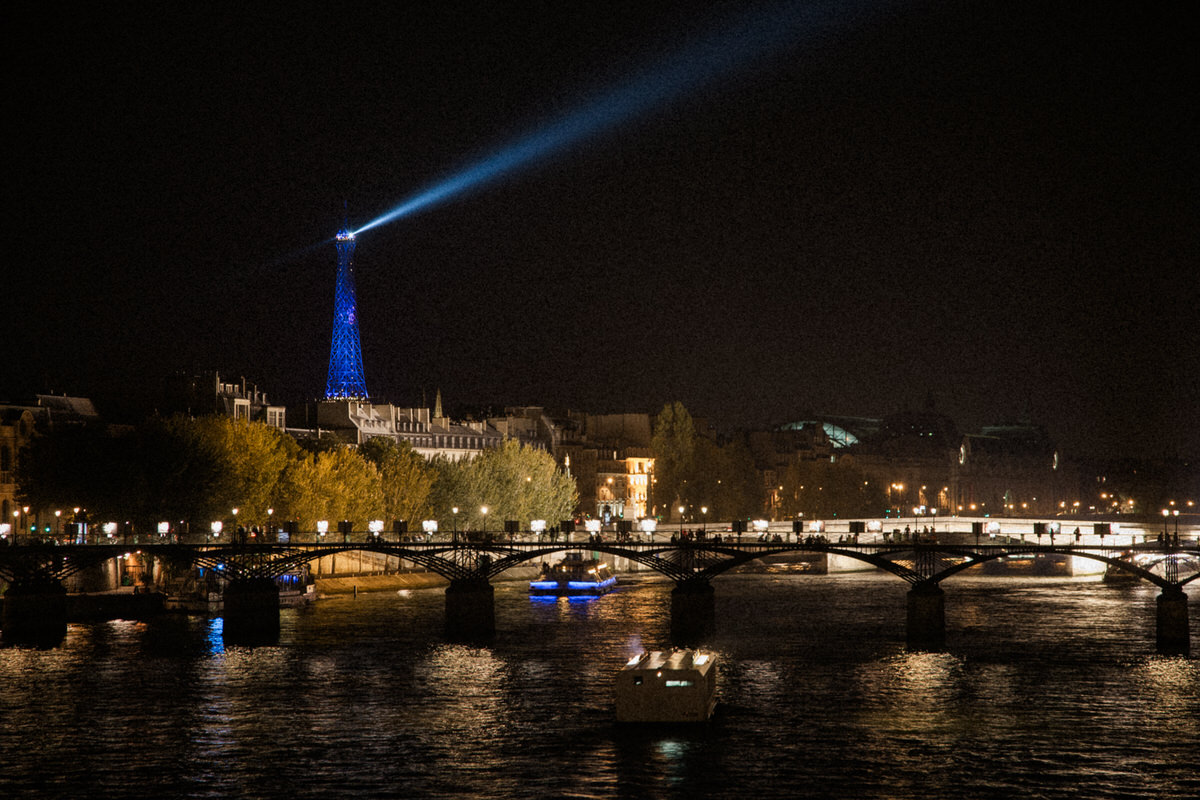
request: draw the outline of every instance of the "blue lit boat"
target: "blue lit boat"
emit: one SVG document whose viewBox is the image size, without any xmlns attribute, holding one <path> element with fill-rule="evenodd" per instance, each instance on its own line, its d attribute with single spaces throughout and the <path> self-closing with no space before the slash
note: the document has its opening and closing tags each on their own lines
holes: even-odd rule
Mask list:
<svg viewBox="0 0 1200 800">
<path fill-rule="evenodd" d="M 616 578 L 609 566 L 595 559 L 585 559 L 581 552 L 569 552 L 564 554 L 564 558 L 554 565 L 544 564 L 541 575 L 530 583 L 530 595 L 547 597 L 598 596 L 608 593 L 616 584 Z"/>
</svg>

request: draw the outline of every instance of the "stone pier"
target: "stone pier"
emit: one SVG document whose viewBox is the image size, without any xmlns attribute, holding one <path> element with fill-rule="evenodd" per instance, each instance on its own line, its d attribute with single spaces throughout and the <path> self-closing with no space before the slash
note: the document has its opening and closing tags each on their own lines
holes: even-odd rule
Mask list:
<svg viewBox="0 0 1200 800">
<path fill-rule="evenodd" d="M 13 583 L 4 594 L 3 617 L 0 621 L 4 642 L 50 647 L 62 642 L 66 635 L 67 619 L 67 591 L 59 581 L 52 579 L 45 579 Z"/>
<path fill-rule="evenodd" d="M 462 641 L 485 640 L 495 635 L 494 589 L 486 579 L 458 579 L 451 581 L 446 590 L 446 633 L 449 638 Z"/>
<path fill-rule="evenodd" d="M 278 643 L 280 629 L 279 612 L 279 590 L 275 581 L 269 578 L 248 578 L 231 580 L 226 584 L 223 595 L 224 615 L 223 637 L 226 643 L 242 645 L 269 645 Z"/>
<path fill-rule="evenodd" d="M 1159 653 L 1169 655 L 1188 655 L 1190 651 L 1190 643 L 1187 595 L 1179 586 L 1165 588 L 1156 600 L 1156 644 Z"/>
<path fill-rule="evenodd" d="M 714 592 L 710 583 L 705 580 L 679 582 L 671 593 L 671 639 L 678 644 L 688 646 L 695 645 L 712 633 L 715 623 Z"/>
<path fill-rule="evenodd" d="M 940 649 L 945 643 L 944 591 L 936 584 L 917 584 L 907 593 L 907 643 L 910 648 L 923 650 Z"/>
</svg>

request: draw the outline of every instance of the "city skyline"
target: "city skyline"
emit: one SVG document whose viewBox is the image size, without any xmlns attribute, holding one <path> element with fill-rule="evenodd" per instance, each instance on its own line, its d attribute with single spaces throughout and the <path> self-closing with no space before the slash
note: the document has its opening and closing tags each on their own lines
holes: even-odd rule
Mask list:
<svg viewBox="0 0 1200 800">
<path fill-rule="evenodd" d="M 949 10 L 928 3 L 791 4 L 805 20 L 782 50 L 737 61 L 735 68 L 474 190 L 360 235 L 355 256 L 364 368 L 373 396 L 413 406 L 439 388 L 457 403 L 646 410 L 680 399 L 694 414 L 744 425 L 791 421 L 813 412 L 876 416 L 934 401 L 965 429 L 1028 415 L 1073 454 L 1194 456 L 1200 449 L 1195 275 L 1195 111 L 1186 91 L 1187 27 L 1178 20 L 1112 4 L 1077 9 L 980 3 Z M 87 10 L 22 43 L 17 194 L 27 200 L 29 220 L 60 226 L 33 239 L 14 278 L 1 400 L 41 391 L 80 394 L 194 368 L 244 374 L 282 401 L 319 397 L 328 362 L 336 260 L 332 239 L 347 212 L 353 229 L 527 131 L 546 125 L 730 24 L 677 3 L 650 9 L 632 5 L 591 9 L 426 10 L 388 17 L 304 18 Z M 773 6 L 755 6 L 734 17 L 761 20 Z"/>
</svg>

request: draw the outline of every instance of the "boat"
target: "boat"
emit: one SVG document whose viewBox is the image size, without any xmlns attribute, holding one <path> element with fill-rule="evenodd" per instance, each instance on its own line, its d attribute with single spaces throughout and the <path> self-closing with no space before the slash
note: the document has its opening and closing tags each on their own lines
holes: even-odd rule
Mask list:
<svg viewBox="0 0 1200 800">
<path fill-rule="evenodd" d="M 1110 563 L 1106 565 L 1101 581 L 1107 584 L 1127 586 L 1139 584 L 1143 580 L 1138 574 Z M 1116 558 L 1142 567 L 1132 550 L 1127 550 L 1120 553 Z"/>
<path fill-rule="evenodd" d="M 582 552 L 567 552 L 559 562 L 553 565 L 545 564 L 541 574 L 538 578 L 530 582 L 530 596 L 568 597 L 577 596 L 599 596 L 609 592 L 616 586 L 616 578 L 609 566 L 596 559 L 585 559 Z"/>
<path fill-rule="evenodd" d="M 716 654 L 709 652 L 676 649 L 668 651 L 644 652 L 630 659 L 617 675 L 615 683 L 616 716 L 617 722 L 663 723 L 705 722 L 711 717 L 716 705 Z"/>
</svg>

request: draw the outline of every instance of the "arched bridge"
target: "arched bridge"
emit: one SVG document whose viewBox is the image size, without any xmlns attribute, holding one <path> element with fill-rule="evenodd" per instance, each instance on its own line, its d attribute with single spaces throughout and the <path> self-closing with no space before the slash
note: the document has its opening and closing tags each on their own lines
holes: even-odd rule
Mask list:
<svg viewBox="0 0 1200 800">
<path fill-rule="evenodd" d="M 491 581 L 502 573 L 525 562 L 545 560 L 563 551 L 583 549 L 627 559 L 669 577 L 676 585 L 672 598 L 672 618 L 678 630 L 703 629 L 711 618 L 713 578 L 757 559 L 793 553 L 822 553 L 859 561 L 890 573 L 908 583 L 908 638 L 913 645 L 939 644 L 944 637 L 944 594 L 939 583 L 973 566 L 1004 557 L 1057 555 L 1095 560 L 1159 586 L 1157 637 L 1160 651 L 1189 650 L 1186 585 L 1200 577 L 1200 545 L 1194 541 L 1180 543 L 1170 540 L 1125 546 L 1032 544 L 1028 543 L 982 544 L 925 542 L 837 543 L 818 538 L 795 542 L 723 541 L 718 538 L 652 542 L 601 540 L 558 542 L 478 537 L 476 541 L 407 542 L 367 536 L 355 541 L 294 543 L 19 544 L 0 547 L 0 578 L 9 584 L 5 606 L 5 633 L 22 626 L 18 611 L 37 597 L 58 597 L 62 579 L 135 549 L 142 553 L 178 564 L 220 570 L 227 579 L 226 616 L 243 606 L 259 609 L 253 613 L 270 620 L 262 606 L 271 606 L 278 626 L 276 578 L 323 557 L 352 552 L 371 552 L 413 562 L 447 579 L 447 621 L 449 627 L 483 635 L 494 631 Z M 44 601 L 35 614 L 44 615 Z"/>
</svg>

